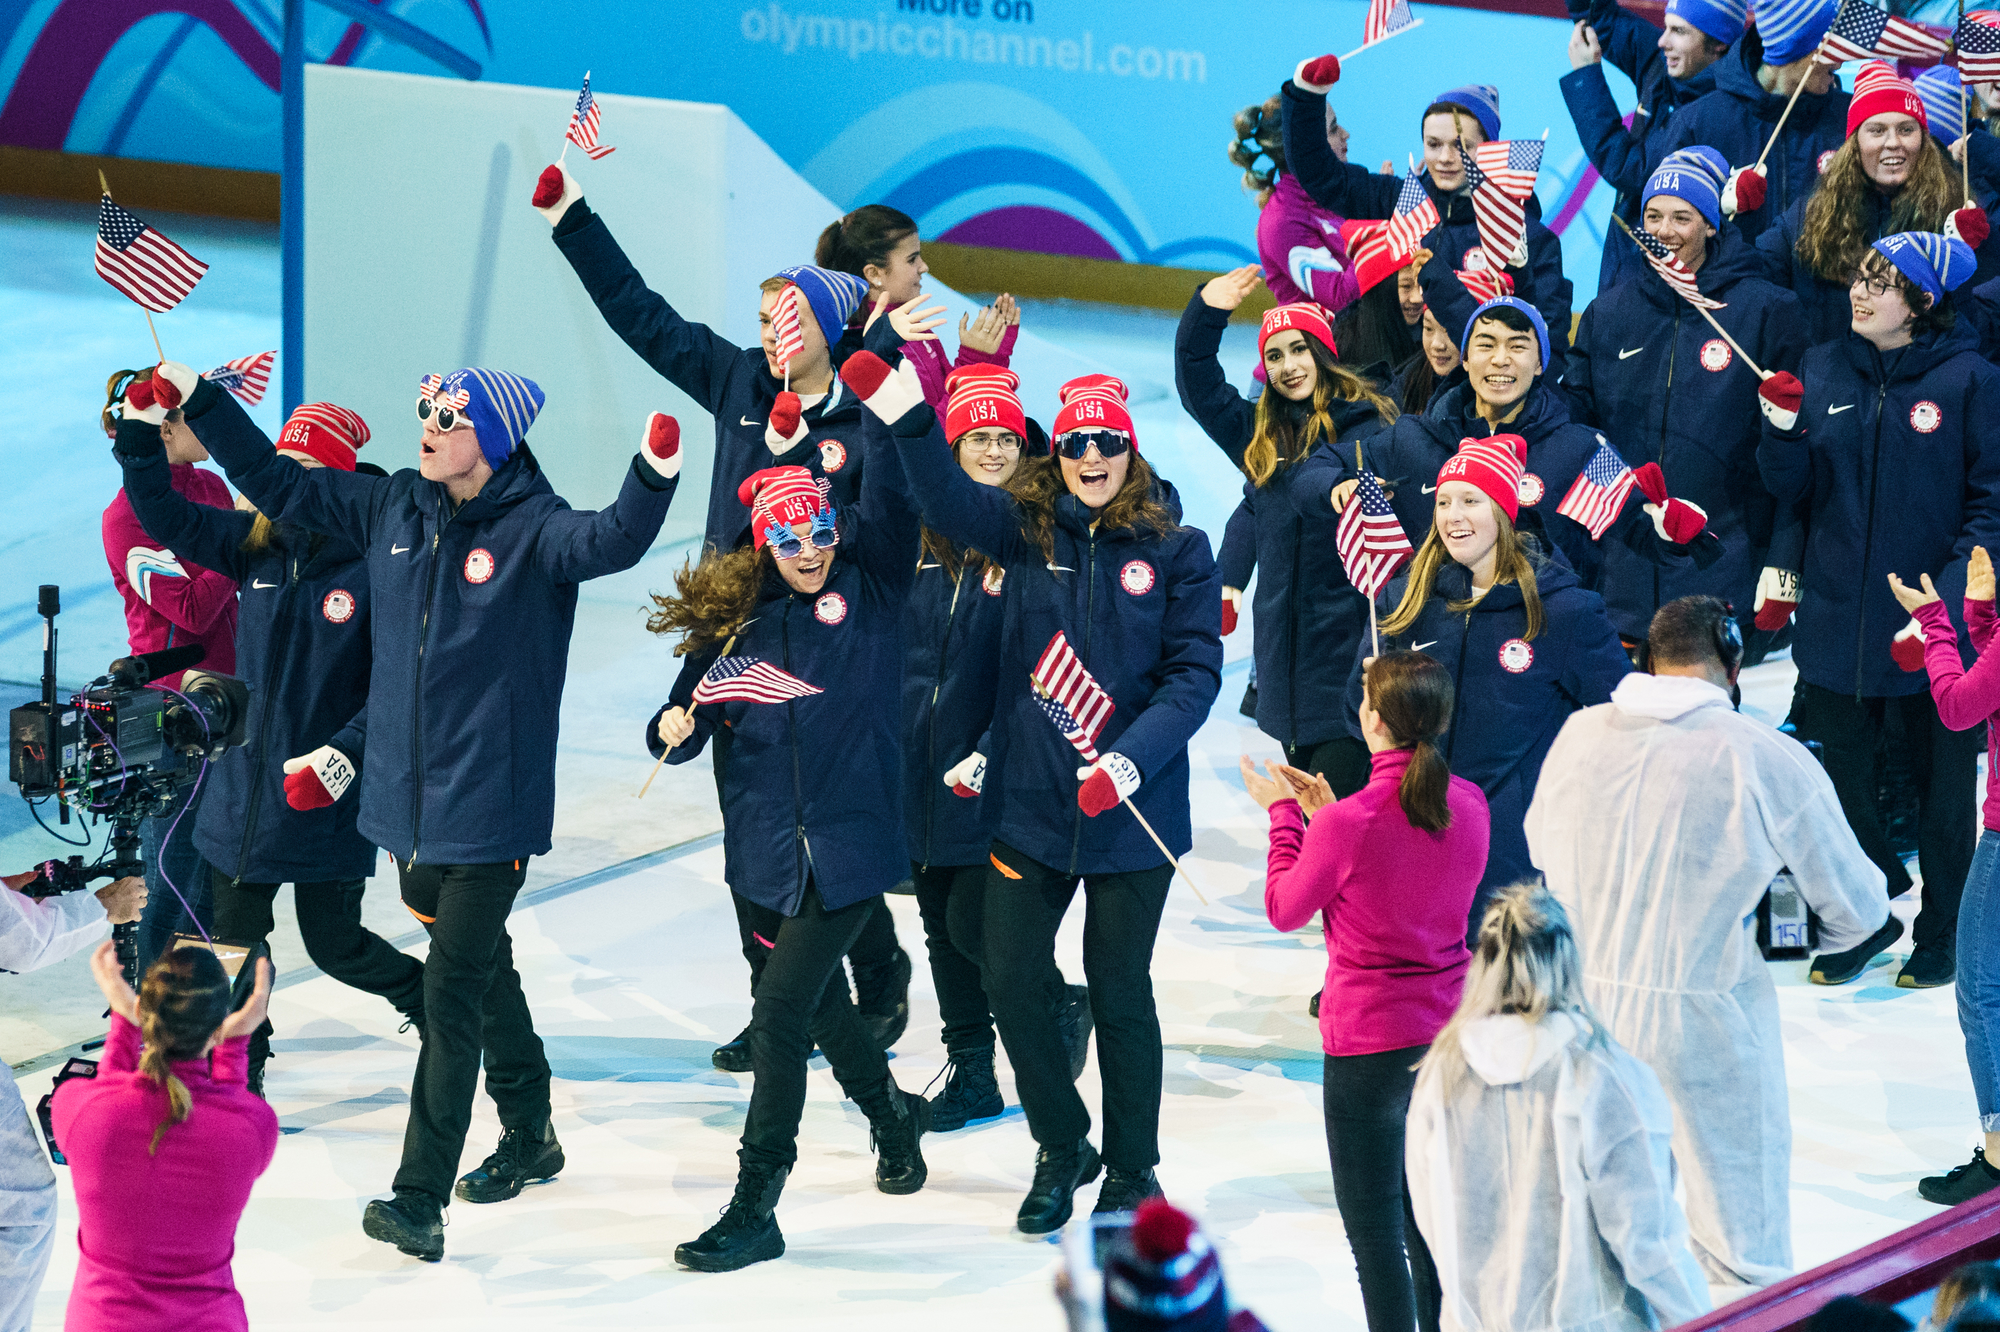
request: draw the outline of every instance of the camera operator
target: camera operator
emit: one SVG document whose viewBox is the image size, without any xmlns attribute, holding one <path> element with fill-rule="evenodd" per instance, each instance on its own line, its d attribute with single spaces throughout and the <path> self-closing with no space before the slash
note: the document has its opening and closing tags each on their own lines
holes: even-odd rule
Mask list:
<svg viewBox="0 0 2000 1332">
<path fill-rule="evenodd" d="M 309 470 L 278 454 L 229 395 L 174 362 L 160 373 L 185 400 L 185 420 L 265 514 L 350 540 L 367 555 L 377 651 L 372 664 L 358 829 L 398 860 L 403 901 L 431 935 L 423 989 L 425 1023 L 394 1198 L 369 1203 L 363 1232 L 429 1262 L 443 1257 L 442 1209 L 452 1194 L 471 1202 L 498 1202 L 560 1171 L 564 1160 L 550 1117 L 550 1070 L 523 994 L 506 922 L 530 859 L 551 849 L 558 719 L 579 583 L 636 566 L 655 539 L 675 490 L 681 461 L 677 423 L 655 412 L 614 505 L 597 513 L 575 512 L 556 494 L 524 440 L 544 400 L 541 389 L 520 375 L 474 367 L 423 379 L 418 390 L 419 466 L 384 479 L 327 468 Z M 496 1150 L 454 1186 L 482 1064 L 504 1131 Z"/>
<path fill-rule="evenodd" d="M 200 669 L 226 675 L 234 673 L 238 584 L 226 574 L 181 560 L 147 533 L 123 488 L 103 513 L 102 537 L 114 584 L 123 598 L 130 650 L 135 654 L 193 644 L 204 648 Z M 211 928 L 209 889 L 194 842 L 196 813 L 203 791 L 190 786 L 163 812 L 146 819 L 140 830 L 149 904 L 139 927 L 137 965 L 142 974 L 177 930 L 193 931 L 186 914 L 191 911 L 204 930 Z M 223 479 L 193 466 L 209 457 L 199 441 L 179 421 L 179 413 L 154 397 L 153 370 L 121 370 L 110 378 L 100 422 L 106 435 L 115 437 L 120 418 L 144 419 L 161 431 L 172 489 L 194 502 L 228 511 L 234 503 Z M 178 689 L 182 678 L 176 673 L 154 682 L 156 687 Z"/>
<path fill-rule="evenodd" d="M 1625 675 L 1608 702 L 1572 713 L 1548 753 L 1524 824 L 1532 861 L 1570 917 L 1582 956 L 1585 994 L 1618 1043 L 1656 1071 L 1674 1110 L 1673 1155 L 1684 1179 L 1691 1247 L 1711 1286 L 1766 1286 L 1791 1270 L 1790 1116 L 1776 991 L 1755 939 L 1757 903 L 1782 879 L 1820 914 L 1823 947 L 1838 951 L 1870 936 L 1889 914 L 1884 880 L 1848 827 L 1831 781 L 1804 745 L 1732 709 L 1731 694 L 1744 653 L 1740 629 L 1727 604 L 1713 596 L 1672 600 L 1654 615 L 1647 634 L 1652 672 Z"/>
<path fill-rule="evenodd" d="M 114 449 L 125 474 L 125 493 L 146 531 L 176 557 L 226 574 L 243 589 L 236 642 L 238 674 L 253 690 L 246 745 L 230 750 L 211 770 L 196 825 L 195 845 L 208 866 L 216 937 L 245 945 L 263 942 L 273 929 L 272 903 L 281 884 L 293 883 L 301 936 L 314 965 L 347 985 L 384 997 L 418 1028 L 422 1025 L 422 963 L 361 926 L 361 903 L 377 850 L 356 828 L 357 800 L 341 800 L 362 751 L 360 728 L 351 721 L 365 704 L 371 667 L 369 585 L 363 553 L 346 537 L 309 531 L 291 522 L 274 522 L 245 501 L 228 512 L 192 502 L 173 488 L 161 428 L 130 415 L 119 422 Z M 325 467 L 352 472 L 370 432 L 360 415 L 331 403 L 311 403 L 296 408 L 280 433 L 279 453 L 309 469 Z M 270 1047 L 268 1022 L 252 1036 L 247 1086 L 261 1096 Z"/>
<path fill-rule="evenodd" d="M 0 1332 L 27 1332 L 55 1236 L 57 1186 L 49 1161 L 36 1139 L 25 1104 L 5 1063 L 0 1062 L 6 1081 L 0 1085 Z M 37 876 L 31 872 L 0 878 L 0 970 L 26 972 L 50 965 L 105 937 L 108 925 L 136 922 L 148 895 L 143 877 L 124 877 L 92 894 L 77 892 L 36 900 L 21 891 Z"/>
</svg>

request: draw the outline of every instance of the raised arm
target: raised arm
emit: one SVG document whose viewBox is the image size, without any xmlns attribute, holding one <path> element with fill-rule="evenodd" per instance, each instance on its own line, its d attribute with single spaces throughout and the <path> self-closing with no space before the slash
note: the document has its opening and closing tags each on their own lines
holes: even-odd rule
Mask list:
<svg viewBox="0 0 2000 1332">
<path fill-rule="evenodd" d="M 1588 160 L 1606 182 L 1623 196 L 1635 197 L 1644 189 L 1649 167 L 1644 142 L 1626 129 L 1623 117 L 1610 90 L 1601 63 L 1592 62 L 1560 78 L 1559 87 Z M 1635 125 L 1645 121 L 1643 114 L 1635 113 Z"/>
<path fill-rule="evenodd" d="M 1326 138 L 1326 95 L 1288 79 L 1281 90 L 1283 143 L 1288 168 L 1308 194 L 1322 206 L 1344 218 L 1374 219 L 1391 217 L 1402 185 L 1399 176 L 1373 173 L 1362 165 L 1339 162 Z"/>
<path fill-rule="evenodd" d="M 908 406 L 891 424 L 878 415 L 877 398 L 866 401 L 860 420 L 864 461 L 859 504 L 860 514 L 854 538 L 858 558 L 871 577 L 879 581 L 892 597 L 903 598 L 913 585 L 923 523 L 904 474 L 901 445 L 937 429 L 937 413 L 923 400 Z M 915 379 L 913 365 L 908 378 Z"/>
<path fill-rule="evenodd" d="M 629 569 L 642 559 L 656 538 L 676 490 L 682 456 L 678 423 L 674 418 L 655 411 L 649 417 L 640 448 L 629 467 L 618 497 L 611 507 L 593 513 L 563 508 L 551 514 L 537 535 L 535 551 L 539 566 L 554 583 L 576 583 Z"/>
<path fill-rule="evenodd" d="M 179 628 L 198 634 L 210 630 L 223 610 L 235 601 L 238 583 L 230 576 L 182 558 L 146 531 L 133 510 L 114 504 L 104 512 L 101 530 L 107 561 L 137 596 Z M 122 422 L 119 429 L 126 433 L 146 428 L 143 422 Z"/>
<path fill-rule="evenodd" d="M 170 470 L 158 427 L 132 418 L 120 422 L 114 451 L 124 473 L 124 492 L 145 532 L 180 558 L 220 574 L 235 585 L 248 579 L 250 560 L 242 553 L 242 544 L 255 523 L 253 514 L 196 503 L 173 489 Z"/>
<path fill-rule="evenodd" d="M 1226 305 L 1214 304 L 1198 289 L 1181 316 L 1175 343 L 1175 379 L 1181 405 L 1238 469 L 1255 428 L 1255 409 L 1228 383 L 1218 357 L 1221 340 L 1233 310 L 1242 298 L 1232 285 L 1224 298 L 1235 297 Z M 1208 285 L 1227 284 L 1231 275 L 1225 274 Z"/>
</svg>

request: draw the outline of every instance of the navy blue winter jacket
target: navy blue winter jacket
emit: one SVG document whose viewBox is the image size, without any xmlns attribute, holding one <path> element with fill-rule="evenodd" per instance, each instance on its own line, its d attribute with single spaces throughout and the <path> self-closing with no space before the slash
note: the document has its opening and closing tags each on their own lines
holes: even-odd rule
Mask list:
<svg viewBox="0 0 2000 1332">
<path fill-rule="evenodd" d="M 1570 19 L 1590 22 L 1600 41 L 1603 59 L 1624 73 L 1634 84 L 1638 95 L 1628 130 L 1599 62 L 1566 73 L 1558 83 L 1589 162 L 1617 193 L 1613 212 L 1636 229 L 1640 224 L 1643 186 L 1666 153 L 1667 128 L 1675 111 L 1715 88 L 1713 64 L 1685 81 L 1668 75 L 1664 53 L 1657 47 L 1662 29 L 1611 0 L 1567 0 Z M 1648 267 L 1635 245 L 1608 234 L 1603 249 L 1598 287 L 1600 294 Z"/>
<path fill-rule="evenodd" d="M 1981 446 L 2000 417 L 2000 371 L 1977 354 L 1974 333 L 1961 321 L 1943 335 L 1924 333 L 1906 348 L 1884 353 L 1854 333 L 1808 350 L 1801 367 L 1804 395 L 1795 429 L 1783 433 L 1766 421 L 1757 457 L 1762 478 L 1780 503 L 1800 507 L 1806 529 L 1801 598 L 1795 621 L 1793 656 L 1801 679 L 1825 689 L 1867 697 L 1899 697 L 1929 690 L 1927 673 L 1901 671 L 1890 655 L 1891 640 L 1910 620 L 1885 581 L 1892 571 L 1913 585 L 1920 574 L 1930 573 L 1956 623 L 1962 612 L 1966 563 L 1973 545 L 2000 550 L 2000 448 Z M 1970 643 L 1961 622 L 1961 651 Z"/>
<path fill-rule="evenodd" d="M 203 380 L 184 408 L 189 424 L 239 489 L 267 515 L 351 542 L 363 552 L 371 604 L 372 669 L 358 830 L 405 864 L 492 864 L 542 854 L 551 848 L 558 720 L 579 583 L 638 564 L 657 534 L 676 486 L 634 457 L 615 504 L 597 513 L 573 511 L 554 491 L 524 442 L 475 496 L 454 509 L 444 486 L 411 469 L 383 478 L 325 468 L 309 470 L 278 454 L 229 396 Z"/>
<path fill-rule="evenodd" d="M 1188 526 L 1163 534 L 1130 528 L 1092 530 L 1092 512 L 1066 492 L 1054 502 L 1053 559 L 1023 534 L 1021 510 L 1011 493 L 974 482 L 953 461 L 940 428 L 900 441 L 907 475 L 930 528 L 989 554 L 1006 566 L 999 673 L 983 802 L 990 834 L 1055 870 L 1080 875 L 1131 872 L 1161 865 L 1160 852 L 1129 811 L 1115 808 L 1089 819 L 1077 804 L 1082 757 L 1035 703 L 1028 674 L 1059 630 L 1116 707 L 1095 742 L 1099 754 L 1119 752 L 1135 764 L 1144 780 L 1130 799 L 1176 857 L 1192 847 L 1187 744 L 1207 716 L 1221 684 L 1220 584 L 1206 533 Z"/>
<path fill-rule="evenodd" d="M 1320 204 L 1344 218 L 1390 218 L 1401 189 L 1401 177 L 1378 174 L 1357 163 L 1340 163 L 1324 136 L 1326 95 L 1304 91 L 1289 79 L 1282 86 L 1283 136 L 1288 165 L 1304 189 Z M 1525 242 L 1530 256 L 1526 271 L 1518 273 L 1518 286 L 1546 321 L 1551 343 L 1550 364 L 1544 372 L 1552 378 L 1559 377 L 1570 331 L 1573 285 L 1563 273 L 1560 240 L 1542 223 L 1539 200 L 1531 195 L 1526 204 Z M 1433 263 L 1454 271 L 1466 269 L 1465 253 L 1480 243 L 1470 195 L 1462 190 L 1447 196 L 1437 190 L 1426 171 L 1420 178 L 1437 207 L 1442 222 L 1423 242 L 1433 253 Z M 1478 303 L 1457 282 L 1431 282 L 1427 269 L 1425 295 L 1440 323 L 1455 336 L 1461 334 Z M 1506 255 L 1490 256 L 1494 264 L 1505 264 Z"/>
<path fill-rule="evenodd" d="M 1758 477 L 1756 457 L 1763 418 L 1758 405 L 1758 377 L 1690 304 L 1646 265 L 1641 273 L 1598 297 L 1582 316 L 1564 385 L 1578 421 L 1601 430 L 1631 467 L 1657 461 L 1672 495 L 1701 507 L 1722 550 L 1710 566 L 1663 566 L 1616 540 L 1601 543 L 1603 563 L 1596 584 L 1619 631 L 1635 639 L 1646 638 L 1653 614 L 1664 602 L 1696 593 L 1722 597 L 1748 618 L 1773 527 L 1774 502 Z M 1696 276 L 1700 291 L 1727 304 L 1711 314 L 1765 370 L 1796 372 L 1807 345 L 1797 300 L 1759 277 L 1755 253 L 1725 221 Z"/>
<path fill-rule="evenodd" d="M 1243 486 L 1243 497 L 1225 524 L 1224 533 L 1216 556 L 1219 576 L 1223 586 L 1241 591 L 1246 588 L 1256 569 L 1257 551 L 1256 487 L 1246 479 Z"/>
<path fill-rule="evenodd" d="M 984 820 L 984 796 L 962 797 L 944 785 L 943 775 L 973 752 L 988 754 L 990 726 L 999 682 L 1006 570 L 973 554 L 954 575 L 927 552 L 920 555 L 905 609 L 901 715 L 903 744 L 903 810 L 910 862 L 918 867 L 984 865 L 991 839 Z"/>
<path fill-rule="evenodd" d="M 254 557 L 241 549 L 254 524 L 254 514 L 195 503 L 173 490 L 158 428 L 130 418 L 119 425 L 119 460 L 124 469 L 126 494 L 147 533 L 183 559 L 228 575 L 241 589 L 236 641 L 236 673 L 251 689 L 245 742 L 211 765 L 193 839 L 208 865 L 240 881 L 309 883 L 366 878 L 374 869 L 377 848 L 357 831 L 358 798 L 310 811 L 295 810 L 285 800 L 283 762 L 331 743 L 360 765 L 362 732 L 354 720 L 366 701 L 371 671 L 370 591 L 360 551 L 343 538 L 318 535 L 290 523 L 275 524 L 272 545 Z M 246 417 L 238 416 L 241 427 L 262 436 Z"/>
<path fill-rule="evenodd" d="M 1750 166 L 1757 160 L 1791 97 L 1764 91 L 1755 74 L 1761 62 L 1761 46 L 1750 33 L 1711 66 L 1716 88 L 1677 111 L 1669 124 L 1663 147 L 1665 153 L 1700 144 L 1715 148 L 1733 168 Z M 1837 82 L 1824 94 L 1801 93 L 1785 124 L 1783 135 L 1766 160 L 1767 196 L 1760 209 L 1739 214 L 1734 220 L 1745 239 L 1755 243 L 1762 232 L 1798 201 L 1808 196 L 1819 180 L 1822 159 L 1839 148 L 1846 138 L 1845 120 L 1851 97 Z"/>
<path fill-rule="evenodd" d="M 749 537 L 750 510 L 737 499 L 738 486 L 754 472 L 778 465 L 801 465 L 828 478 L 837 507 L 853 503 L 859 495 L 861 451 L 857 446 L 860 406 L 836 374 L 827 397 L 803 414 L 808 433 L 784 454 L 774 456 L 764 440 L 770 412 L 784 381 L 771 375 L 760 346 L 740 349 L 705 326 L 684 320 L 661 296 L 650 289 L 601 220 L 581 198 L 572 204 L 554 230 L 554 242 L 571 264 L 608 326 L 656 372 L 680 389 L 714 417 L 715 449 L 703 544 L 728 552 Z"/>
<path fill-rule="evenodd" d="M 1612 690 L 1632 666 L 1597 594 L 1581 588 L 1574 573 L 1558 564 L 1537 562 L 1536 581 L 1545 616 L 1543 631 L 1531 641 L 1526 638 L 1526 607 L 1518 584 L 1498 584 L 1469 608 L 1453 612 L 1448 604 L 1470 597 L 1470 571 L 1448 559 L 1437 575 L 1423 611 L 1408 633 L 1383 637 L 1383 651 L 1418 650 L 1452 670 L 1456 701 L 1452 726 L 1439 743 L 1453 773 L 1479 785 L 1492 811 L 1492 839 L 1482 889 L 1511 883 L 1533 875 L 1523 824 L 1546 754 L 1571 711 L 1608 701 Z M 1355 659 L 1345 700 L 1352 733 L 1360 736 L 1358 711 L 1362 696 L 1361 658 Z M 1401 576 L 1384 589 L 1378 601 L 1378 615 L 1386 620 L 1400 604 L 1408 579 Z"/>
<path fill-rule="evenodd" d="M 1369 625 L 1367 600 L 1349 582 L 1337 548 L 1337 518 L 1326 501 L 1303 509 L 1290 501 L 1285 476 L 1277 473 L 1264 484 L 1269 499 L 1256 508 L 1256 566 L 1262 570 L 1254 599 L 1258 728 L 1284 745 L 1313 746 L 1342 734 L 1341 702 L 1348 666 Z M 1240 470 L 1255 430 L 1256 407 L 1228 384 L 1216 354 L 1230 313 L 1207 305 L 1197 293 L 1184 312 L 1176 339 L 1176 381 L 1182 406 Z M 1383 428 L 1375 407 L 1365 401 L 1332 403 L 1336 432 L 1334 446 L 1351 455 L 1353 441 Z"/>
<path fill-rule="evenodd" d="M 920 526 L 885 427 L 870 414 L 861 423 L 859 444 L 868 454 L 860 500 L 842 515 L 840 546 L 820 592 L 796 593 L 774 568 L 767 568 L 753 616 L 742 627 L 729 655 L 766 661 L 823 692 L 778 703 L 735 700 L 696 706 L 693 735 L 665 755 L 670 764 L 694 759 L 719 726 L 729 727 L 728 757 L 720 779 L 729 885 L 739 895 L 788 916 L 797 914 L 809 883 L 830 911 L 877 897 L 910 873 L 901 829 L 904 749 L 898 696 L 903 674 L 903 621 L 915 571 Z M 661 754 L 657 713 L 645 732 L 652 753 Z"/>
</svg>

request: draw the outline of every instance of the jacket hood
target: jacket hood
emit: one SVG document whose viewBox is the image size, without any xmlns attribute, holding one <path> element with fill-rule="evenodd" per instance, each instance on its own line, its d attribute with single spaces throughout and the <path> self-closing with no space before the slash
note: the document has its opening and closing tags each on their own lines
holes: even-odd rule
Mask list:
<svg viewBox="0 0 2000 1332">
<path fill-rule="evenodd" d="M 1928 331 L 1918 335 L 1907 347 L 1883 353 L 1859 335 L 1850 331 L 1842 340 L 1842 349 L 1850 366 L 1865 381 L 1872 384 L 1892 384 L 1922 378 L 1943 363 L 1964 352 L 1978 353 L 1978 339 L 1966 318 L 1958 317 L 1950 328 L 1942 333 Z"/>
<path fill-rule="evenodd" d="M 1622 678 L 1612 692 L 1611 703 L 1621 712 L 1631 716 L 1672 721 L 1704 707 L 1731 706 L 1728 694 L 1708 681 L 1686 676 L 1658 676 L 1636 671 Z"/>
<path fill-rule="evenodd" d="M 1582 1026 L 1567 1013 L 1551 1012 L 1537 1024 L 1518 1014 L 1492 1015 L 1467 1024 L 1459 1034 L 1460 1048 L 1468 1066 L 1489 1086 L 1505 1086 L 1525 1081 L 1555 1058 L 1579 1036 Z"/>
<path fill-rule="evenodd" d="M 1483 438 L 1495 433 L 1476 412 L 1476 396 L 1469 382 L 1462 381 L 1437 396 L 1424 416 L 1424 426 L 1452 452 L 1456 452 L 1459 438 Z M 1549 388 L 1545 377 L 1539 377 L 1527 396 L 1522 413 L 1503 428 L 1505 432 L 1521 435 L 1532 447 L 1573 421 L 1561 397 Z"/>
<path fill-rule="evenodd" d="M 1537 559 L 1534 564 L 1537 593 L 1545 603 L 1555 593 L 1581 586 L 1577 575 L 1565 564 Z M 1437 573 L 1433 586 L 1433 596 L 1456 601 L 1470 597 L 1472 588 L 1470 569 L 1448 559 Z M 1519 584 L 1510 582 L 1494 585 L 1472 608 L 1472 614 L 1494 613 L 1519 609 L 1525 603 Z"/>
<path fill-rule="evenodd" d="M 476 495 L 453 511 L 444 483 L 420 479 L 419 484 L 428 489 L 438 512 L 449 515 L 452 521 L 481 522 L 497 518 L 522 502 L 541 494 L 553 494 L 553 489 L 524 440 Z"/>
</svg>

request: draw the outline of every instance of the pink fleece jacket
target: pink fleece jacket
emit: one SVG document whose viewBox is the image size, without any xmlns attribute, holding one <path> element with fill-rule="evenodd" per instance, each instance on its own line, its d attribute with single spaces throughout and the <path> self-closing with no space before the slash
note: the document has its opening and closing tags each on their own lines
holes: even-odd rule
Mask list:
<svg viewBox="0 0 2000 1332">
<path fill-rule="evenodd" d="M 64 1332 L 131 1332 L 135 1329 L 171 1329 L 175 1332 L 244 1332 L 249 1322 L 231 1270 L 237 1226 L 254 1182 L 270 1165 L 279 1134 L 276 1114 L 246 1087 L 248 1036 L 222 1043 L 207 1058 L 176 1063 L 172 1069 L 190 1091 L 192 1104 L 187 1120 L 166 1130 L 155 1155 L 147 1152 L 155 1127 L 167 1112 L 167 1090 L 137 1071 L 142 1043 L 137 1027 L 114 1014 L 96 1078 L 63 1083 L 52 1110 L 58 1139 L 70 1163 L 79 1211 L 79 1263 L 67 1310 Z"/>
<path fill-rule="evenodd" d="M 968 365 L 989 365 L 1008 369 L 1019 330 L 1019 325 L 1010 325 L 1004 331 L 998 349 L 992 353 L 985 353 L 962 345 L 955 362 L 946 357 L 941 340 L 905 343 L 900 350 L 914 365 L 927 403 L 941 414 L 947 405 L 945 379 L 951 370 Z"/>
<path fill-rule="evenodd" d="M 237 584 L 227 576 L 182 560 L 146 533 L 122 488 L 102 515 L 102 538 L 114 583 L 123 599 L 130 649 L 136 654 L 196 642 L 206 649 L 200 669 L 223 674 L 233 674 L 237 615 Z M 173 489 L 196 503 L 227 509 L 234 507 L 231 494 L 221 477 L 188 464 L 170 467 Z M 179 687 L 178 675 L 161 681 Z"/>
<path fill-rule="evenodd" d="M 1915 614 L 1925 637 L 1925 662 L 1932 684 L 1931 692 L 1941 720 L 1949 729 L 1964 731 L 1990 719 L 1997 724 L 1988 726 L 1989 774 L 1982 820 L 1984 828 L 2000 832 L 2000 655 L 1989 651 L 2000 623 L 1996 618 L 1995 601 L 1965 599 L 1962 605 L 1971 643 L 1978 656 L 1969 671 L 1961 665 L 1955 631 L 1942 600 L 1919 607 Z"/>
<path fill-rule="evenodd" d="M 1438 834 L 1419 830 L 1404 815 L 1397 792 L 1413 751 L 1391 750 L 1373 754 L 1370 780 L 1361 791 L 1322 809 L 1307 827 L 1295 800 L 1280 800 L 1271 806 L 1265 902 L 1269 922 L 1280 931 L 1297 930 L 1321 910 L 1329 959 L 1319 1015 L 1324 1051 L 1336 1056 L 1369 1054 L 1427 1044 L 1446 1023 L 1457 1006 L 1470 956 L 1465 944 L 1467 917 L 1488 857 L 1490 819 L 1486 799 L 1476 784 L 1453 775 L 1447 799 L 1451 825 Z"/>
<path fill-rule="evenodd" d="M 1343 219 L 1314 202 L 1290 174 L 1282 174 L 1258 217 L 1257 236 L 1260 265 L 1266 285 L 1279 305 L 1313 300 L 1335 313 L 1359 297 L 1358 281 L 1340 233 Z"/>
</svg>

